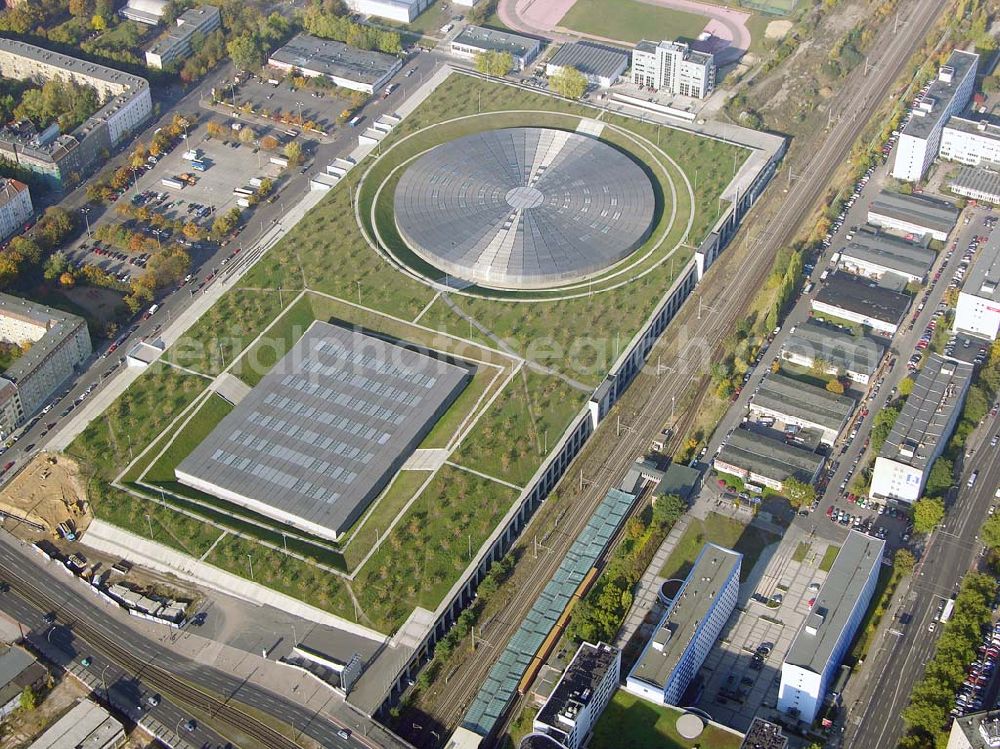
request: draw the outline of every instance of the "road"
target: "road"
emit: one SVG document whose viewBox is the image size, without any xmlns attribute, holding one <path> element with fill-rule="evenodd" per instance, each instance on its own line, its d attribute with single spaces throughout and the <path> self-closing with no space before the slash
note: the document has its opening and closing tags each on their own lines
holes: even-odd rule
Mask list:
<svg viewBox="0 0 1000 749">
<path fill-rule="evenodd" d="M 735 246 L 750 237 L 745 253 L 732 248 L 723 254 L 693 293 L 712 313 L 694 320 L 692 309 L 699 307 L 697 298 L 685 305 L 670 330 L 683 330 L 688 341 L 697 343 L 694 349 L 685 348 L 671 363 L 671 376 L 658 378 L 648 370 L 643 374 L 657 383 L 639 396 L 637 387 L 627 391 L 618 408 L 629 429 L 609 447 L 609 455 L 587 473 L 596 477 L 573 503 L 573 525 L 551 541 L 550 552 L 529 563 L 527 554 L 520 563 L 523 573 L 515 572 L 517 594 L 508 607 L 479 634 L 495 647 L 482 647 L 449 675 L 449 687 L 435 705 L 429 706 L 430 720 L 452 729 L 480 687 L 500 648 L 507 642 L 559 564 L 579 529 L 606 493 L 621 477 L 630 463 L 647 449 L 649 439 L 660 432 L 669 419 L 674 398 L 680 400 L 690 385 L 702 382 L 708 364 L 701 355 L 685 355 L 690 350 L 698 353 L 702 341 L 714 347 L 735 327 L 736 320 L 743 315 L 746 303 L 762 285 L 777 250 L 788 245 L 815 208 L 838 166 L 848 158 L 851 146 L 904 69 L 911 54 L 919 46 L 944 6 L 943 0 L 919 0 L 906 7 L 906 22 L 895 35 L 892 28 L 882 28 L 872 48 L 875 65 L 867 77 L 860 67 L 849 76 L 843 89 L 853 94 L 843 98 L 844 109 L 820 146 L 802 154 L 794 174 L 802 175 L 768 220 L 749 218 L 749 225 L 732 241 Z M 410 741 L 432 743 L 423 735 L 411 735 Z M 533 535 L 531 526 L 524 533 L 525 539 Z M 600 432 L 591 442 L 602 440 Z M 657 360 L 654 349 L 649 360 Z M 603 440 L 613 439 L 605 432 Z"/>
<path fill-rule="evenodd" d="M 148 639 L 114 617 L 74 579 L 45 566 L 37 553 L 21 545 L 7 533 L 0 531 L 0 572 L 12 591 L 0 597 L 0 608 L 20 618 L 28 604 L 28 624 L 43 613 L 54 612 L 59 625 L 72 633 L 74 652 L 90 654 L 102 664 L 113 663 L 120 683 L 134 680 L 129 693 L 140 695 L 156 692 L 178 708 L 206 716 L 205 721 L 236 744 L 239 735 L 251 737 L 259 744 L 278 749 L 291 748 L 299 745 L 245 710 L 249 708 L 292 727 L 297 736 L 304 734 L 324 747 L 339 749 L 373 748 L 380 745 L 357 733 L 346 739 L 337 734 L 344 726 L 246 680 L 179 655 L 161 643 Z M 401 749 L 402 743 L 393 742 L 392 749 Z"/>
</svg>

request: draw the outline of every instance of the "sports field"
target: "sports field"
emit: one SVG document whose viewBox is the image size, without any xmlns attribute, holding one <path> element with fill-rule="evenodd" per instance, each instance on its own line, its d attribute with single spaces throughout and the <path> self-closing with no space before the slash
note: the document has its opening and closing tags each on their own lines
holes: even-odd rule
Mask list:
<svg viewBox="0 0 1000 749">
<path fill-rule="evenodd" d="M 559 26 L 586 34 L 604 37 L 630 43 L 635 43 L 644 39 L 654 40 L 684 38 L 695 39 L 702 32 L 709 21 L 707 17 L 674 9 L 659 7 L 634 0 L 577 0 L 560 22 Z"/>
<path fill-rule="evenodd" d="M 393 632 L 417 605 L 434 610 L 578 414 L 612 362 L 653 309 L 719 215 L 718 196 L 745 153 L 733 146 L 615 115 L 605 116 L 602 138 L 645 164 L 661 195 L 655 233 L 636 253 L 635 268 L 558 297 L 532 299 L 472 289 L 445 293 L 388 262 L 370 239 L 376 226 L 385 221 L 376 188 L 402 159 L 470 130 L 507 125 L 539 125 L 574 130 L 591 110 L 544 95 L 454 74 L 443 83 L 329 194 L 173 347 L 77 438 L 68 450 L 86 466 L 93 509 L 99 517 L 170 546 L 239 575 L 249 576 L 248 554 L 252 554 L 255 580 L 381 632 Z M 208 387 L 223 372 L 254 386 L 315 320 L 340 321 L 476 363 L 477 375 L 420 446 L 437 459 L 401 472 L 338 544 L 310 537 L 176 483 L 173 469 L 230 409 Z"/>
</svg>

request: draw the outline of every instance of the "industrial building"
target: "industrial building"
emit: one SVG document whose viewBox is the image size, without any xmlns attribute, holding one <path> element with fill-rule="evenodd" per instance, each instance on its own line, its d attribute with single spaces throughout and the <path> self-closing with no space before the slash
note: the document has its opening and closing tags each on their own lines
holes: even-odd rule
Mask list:
<svg viewBox="0 0 1000 749">
<path fill-rule="evenodd" d="M 48 678 L 48 670 L 29 652 L 16 644 L 10 646 L 0 646 L 0 720 L 3 720 L 19 708 L 22 694 L 26 688 L 43 688 Z"/>
<path fill-rule="evenodd" d="M 838 272 L 830 276 L 810 302 L 815 316 L 821 317 L 825 315 L 869 327 L 876 332 L 891 336 L 896 332 L 911 303 L 910 296 L 879 286 L 873 282 L 848 273 Z"/>
<path fill-rule="evenodd" d="M 692 50 L 688 44 L 676 41 L 662 41 L 658 43 L 643 40 L 633 49 L 631 67 L 631 82 L 638 86 L 668 93 L 702 99 L 710 95 L 716 84 L 716 66 L 713 54 Z"/>
<path fill-rule="evenodd" d="M 949 202 L 920 195 L 907 195 L 882 191 L 870 205 L 868 212 L 868 224 L 904 234 L 911 234 L 919 238 L 928 233 L 933 239 L 944 242 L 956 223 L 960 212 Z"/>
<path fill-rule="evenodd" d="M 603 643 L 595 645 L 585 642 L 579 647 L 573 659 L 534 719 L 532 729 L 534 734 L 543 734 L 557 741 L 559 746 L 568 749 L 580 749 L 585 743 L 598 719 L 617 689 L 620 675 L 621 652 L 616 648 Z"/>
<path fill-rule="evenodd" d="M 824 461 L 823 457 L 809 450 L 756 434 L 744 429 L 735 429 L 713 459 L 713 467 L 716 471 L 737 476 L 752 483 L 781 491 L 784 482 L 790 477 L 806 483 L 813 483 L 818 476 Z"/>
<path fill-rule="evenodd" d="M 902 131 L 896 149 L 896 159 L 893 166 L 892 176 L 903 181 L 919 182 L 938 153 L 944 127 L 949 118 L 964 111 L 972 97 L 979 57 L 973 53 L 956 50 L 951 53 L 947 64 L 939 68 L 939 74 L 912 112 L 911 118 Z"/>
<path fill-rule="evenodd" d="M 0 377 L 0 439 L 4 439 L 40 408 L 77 368 L 89 358 L 92 350 L 86 322 L 83 318 L 6 294 L 0 294 L 0 340 L 18 344 L 30 343 L 30 348 L 13 362 Z"/>
<path fill-rule="evenodd" d="M 958 716 L 953 720 L 946 749 L 997 749 L 1000 745 L 1000 710 L 987 710 Z"/>
<path fill-rule="evenodd" d="M 221 14 L 218 8 L 212 5 L 203 5 L 198 7 L 188 9 L 176 19 L 175 26 L 151 45 L 145 52 L 145 60 L 148 67 L 158 69 L 166 68 L 190 54 L 192 50 L 191 43 L 195 34 L 206 36 L 221 26 Z"/>
<path fill-rule="evenodd" d="M 29 187 L 16 179 L 0 178 L 0 240 L 4 240 L 23 229 L 34 213 Z"/>
<path fill-rule="evenodd" d="M 745 735 L 740 749 L 787 749 L 788 743 L 788 738 L 783 732 L 782 727 L 756 715 Z"/>
<path fill-rule="evenodd" d="M 656 704 L 677 705 L 736 607 L 739 589 L 742 554 L 709 542 L 703 547 L 687 577 L 671 601 L 625 682 L 625 690 Z"/>
<path fill-rule="evenodd" d="M 772 373 L 765 376 L 749 405 L 750 415 L 771 417 L 786 424 L 819 431 L 821 442 L 832 445 L 847 422 L 856 402 L 850 397 L 833 393 L 825 389 L 779 373 Z"/>
<path fill-rule="evenodd" d="M 125 19 L 151 26 L 160 25 L 169 0 L 129 0 L 118 12 Z"/>
<path fill-rule="evenodd" d="M 336 325 L 316 321 L 262 381 L 248 393 L 199 446 L 174 470 L 180 482 L 309 533 L 337 541 L 372 502 L 470 380 L 472 368 L 438 359 L 432 354 Z"/>
<path fill-rule="evenodd" d="M 38 174 L 50 189 L 61 189 L 66 181 L 78 182 L 94 164 L 103 159 L 143 125 L 152 114 L 152 101 L 148 81 L 138 76 L 11 39 L 0 39 L 0 78 L 46 80 L 55 78 L 68 79 L 95 89 L 102 104 L 101 108 L 71 133 L 61 133 L 56 122 L 39 133 L 31 123 L 20 123 L 0 129 L 0 157 Z"/>
<path fill-rule="evenodd" d="M 123 725 L 104 708 L 95 702 L 88 699 L 82 699 L 70 710 L 31 744 L 28 749 L 117 749 L 126 745 L 127 739 Z"/>
<path fill-rule="evenodd" d="M 796 635 L 782 663 L 777 709 L 807 724 L 812 724 L 823 703 L 828 688 L 867 610 L 877 583 L 885 545 L 883 540 L 852 530 L 843 545 L 802 627 Z"/>
<path fill-rule="evenodd" d="M 1000 335 L 1000 240 L 991 236 L 987 242 L 982 245 L 967 274 L 958 296 L 953 324 L 954 331 L 994 340 Z"/>
<path fill-rule="evenodd" d="M 1000 164 L 1000 127 L 984 119 L 976 120 L 954 116 L 949 119 L 942 132 L 939 154 L 940 158 L 961 163 L 969 166 L 992 165 Z"/>
<path fill-rule="evenodd" d="M 524 70 L 537 56 L 541 48 L 540 40 L 528 36 L 471 25 L 467 25 L 450 43 L 451 55 L 473 62 L 478 54 L 488 52 L 510 53 L 516 71 Z"/>
<path fill-rule="evenodd" d="M 937 256 L 933 250 L 885 233 L 860 230 L 854 234 L 853 239 L 839 251 L 838 266 L 848 272 L 878 280 L 890 274 L 903 280 L 908 283 L 923 283 Z"/>
<path fill-rule="evenodd" d="M 268 61 L 269 65 L 287 73 L 292 71 L 307 77 L 325 77 L 340 87 L 371 94 L 383 87 L 402 66 L 402 60 L 394 55 L 357 49 L 341 42 L 323 39 L 305 34 L 299 34 L 282 47 L 272 53 Z"/>
<path fill-rule="evenodd" d="M 913 389 L 876 459 L 871 484 L 872 498 L 912 503 L 920 498 L 933 463 L 942 452 L 960 416 L 965 397 L 971 382 L 974 367 L 970 364 L 931 354 L 917 376 Z"/>
<path fill-rule="evenodd" d="M 564 43 L 546 63 L 546 75 L 551 76 L 561 72 L 565 67 L 575 68 L 583 74 L 591 85 L 607 88 L 618 82 L 629 66 L 629 55 L 626 51 L 610 46 L 587 41 Z"/>
<path fill-rule="evenodd" d="M 869 336 L 856 336 L 837 327 L 811 319 L 796 326 L 783 345 L 780 354 L 782 360 L 799 366 L 814 368 L 819 362 L 825 374 L 837 375 L 842 373 L 860 385 L 867 386 L 877 370 L 885 352 L 885 345 Z"/>
<path fill-rule="evenodd" d="M 546 128 L 504 128 L 468 135 L 432 149 L 407 166 L 395 189 L 394 204 L 397 229 L 410 248 L 431 265 L 451 275 L 481 285 L 500 288 L 545 288 L 592 277 L 626 257 L 646 240 L 653 224 L 656 202 L 651 180 L 634 161 L 607 143 L 587 135 Z"/>
<path fill-rule="evenodd" d="M 962 167 L 956 176 L 948 180 L 948 187 L 956 194 L 976 201 L 996 204 L 1000 204 L 1000 173 L 984 168 Z"/>
<path fill-rule="evenodd" d="M 402 23 L 410 23 L 430 5 L 433 0 L 346 0 L 346 4 L 352 13 L 383 18 Z M 471 5 L 471 2 L 466 2 L 465 5 Z"/>
</svg>

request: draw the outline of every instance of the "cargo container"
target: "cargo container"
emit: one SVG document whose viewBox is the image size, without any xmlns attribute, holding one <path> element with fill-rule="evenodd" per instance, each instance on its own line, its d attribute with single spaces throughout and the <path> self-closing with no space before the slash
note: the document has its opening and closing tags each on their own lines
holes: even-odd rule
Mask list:
<svg viewBox="0 0 1000 749">
<path fill-rule="evenodd" d="M 183 182 L 177 179 L 171 178 L 163 178 L 160 183 L 164 186 L 175 189 L 181 189 L 185 186 Z"/>
</svg>

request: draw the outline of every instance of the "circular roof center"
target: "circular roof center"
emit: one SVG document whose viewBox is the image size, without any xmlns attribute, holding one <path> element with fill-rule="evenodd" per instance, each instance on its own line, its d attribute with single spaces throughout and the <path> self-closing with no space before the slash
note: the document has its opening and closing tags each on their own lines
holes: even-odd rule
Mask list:
<svg viewBox="0 0 1000 749">
<path fill-rule="evenodd" d="M 508 191 L 505 196 L 505 200 L 512 208 L 521 210 L 534 208 L 540 205 L 544 200 L 544 196 L 540 190 L 530 186 L 517 186 Z"/>
</svg>

